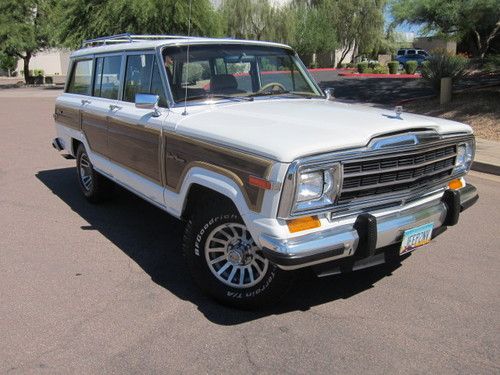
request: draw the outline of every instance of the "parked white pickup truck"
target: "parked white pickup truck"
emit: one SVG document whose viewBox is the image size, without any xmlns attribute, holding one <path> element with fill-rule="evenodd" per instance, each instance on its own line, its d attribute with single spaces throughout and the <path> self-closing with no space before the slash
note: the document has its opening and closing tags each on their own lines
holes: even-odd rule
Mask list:
<svg viewBox="0 0 500 375">
<path fill-rule="evenodd" d="M 200 287 L 218 300 L 239 307 L 253 307 L 278 299 L 291 284 L 290 277 L 295 269 L 311 266 L 320 276 L 350 271 L 395 259 L 425 244 L 449 226 L 457 224 L 461 212 L 478 200 L 477 190 L 463 179 L 473 162 L 475 143 L 470 126 L 451 121 L 338 102 L 322 91 L 292 49 L 282 44 L 226 39 L 120 35 L 86 41 L 82 49 L 73 52 L 65 91 L 57 100 L 54 115 L 57 133 L 52 146 L 75 157 L 81 191 L 90 202 L 98 202 L 110 196 L 113 183 L 117 183 L 174 216 L 186 221 L 183 248 L 189 270 Z"/>
</svg>

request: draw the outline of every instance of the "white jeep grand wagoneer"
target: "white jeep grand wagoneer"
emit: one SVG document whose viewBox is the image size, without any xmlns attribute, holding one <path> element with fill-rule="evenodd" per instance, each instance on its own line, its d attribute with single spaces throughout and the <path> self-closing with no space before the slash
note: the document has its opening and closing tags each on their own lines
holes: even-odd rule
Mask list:
<svg viewBox="0 0 500 375">
<path fill-rule="evenodd" d="M 183 249 L 189 270 L 199 286 L 220 301 L 240 307 L 251 307 L 277 299 L 289 287 L 292 270 L 310 266 L 319 276 L 355 270 L 393 260 L 425 244 L 448 227 L 457 224 L 460 213 L 477 201 L 477 190 L 464 180 L 473 160 L 475 145 L 471 127 L 456 122 L 338 102 L 320 89 L 294 51 L 286 45 L 267 42 L 161 36 L 136 36 L 125 34 L 86 41 L 82 49 L 72 53 L 69 74 L 64 93 L 57 99 L 54 115 L 57 133 L 52 146 L 75 157 L 80 187 L 88 201 L 97 202 L 109 196 L 113 183 L 117 183 L 174 216 L 186 221 Z"/>
</svg>

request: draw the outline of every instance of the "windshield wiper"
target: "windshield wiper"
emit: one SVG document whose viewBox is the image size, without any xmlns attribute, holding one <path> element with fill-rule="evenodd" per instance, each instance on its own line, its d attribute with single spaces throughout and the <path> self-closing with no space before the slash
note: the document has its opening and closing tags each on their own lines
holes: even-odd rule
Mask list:
<svg viewBox="0 0 500 375">
<path fill-rule="evenodd" d="M 309 99 L 313 97 L 312 95 L 299 93 L 290 91 L 279 91 L 281 92 L 257 93 L 259 92 L 248 95 L 248 97 L 270 96 L 293 96 L 305 98 Z"/>
<path fill-rule="evenodd" d="M 200 100 L 204 99 L 208 100 L 213 99 L 224 99 L 236 101 L 246 100 L 247 101 L 253 101 L 253 97 L 243 96 L 236 96 L 217 94 L 213 94 L 211 95 L 203 95 L 187 97 L 186 99 L 187 101 L 196 100 Z M 180 103 L 183 100 L 179 100 Z"/>
</svg>

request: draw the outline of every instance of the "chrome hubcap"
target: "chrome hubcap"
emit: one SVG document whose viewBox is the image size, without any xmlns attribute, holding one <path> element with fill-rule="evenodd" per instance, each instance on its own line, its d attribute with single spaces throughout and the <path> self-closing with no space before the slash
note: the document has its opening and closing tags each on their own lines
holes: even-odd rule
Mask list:
<svg viewBox="0 0 500 375">
<path fill-rule="evenodd" d="M 79 167 L 79 173 L 81 182 L 86 191 L 90 191 L 92 187 L 93 182 L 92 175 L 92 169 L 91 164 L 88 158 L 87 154 L 83 153 L 80 158 Z"/>
<path fill-rule="evenodd" d="M 237 223 L 226 223 L 215 228 L 209 235 L 205 244 L 205 257 L 210 270 L 215 277 L 226 285 L 236 288 L 249 288 L 259 283 L 263 278 L 269 266 L 269 261 L 263 256 L 262 252 L 256 245 L 247 229 L 244 225 Z"/>
</svg>

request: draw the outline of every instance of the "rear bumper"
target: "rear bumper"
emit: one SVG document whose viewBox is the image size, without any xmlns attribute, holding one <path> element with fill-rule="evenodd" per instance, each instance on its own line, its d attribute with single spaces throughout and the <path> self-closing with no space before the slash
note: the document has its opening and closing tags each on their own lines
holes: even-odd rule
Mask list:
<svg viewBox="0 0 500 375">
<path fill-rule="evenodd" d="M 389 213 L 382 211 L 359 215 L 353 223 L 289 239 L 279 239 L 262 233 L 260 239 L 265 256 L 282 269 L 291 270 L 319 264 L 348 257 L 358 260 L 371 258 L 376 255 L 376 250 L 400 242 L 405 230 L 428 223 L 433 223 L 435 236 L 444 231 L 444 227 L 455 225 L 458 221 L 460 213 L 474 204 L 478 198 L 477 189 L 472 185 L 468 184 L 459 190 L 447 190 L 444 194 L 424 203 L 405 206 L 397 211 Z"/>
</svg>

